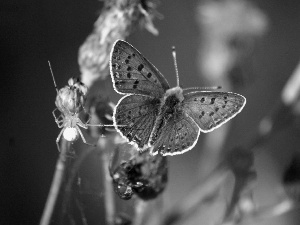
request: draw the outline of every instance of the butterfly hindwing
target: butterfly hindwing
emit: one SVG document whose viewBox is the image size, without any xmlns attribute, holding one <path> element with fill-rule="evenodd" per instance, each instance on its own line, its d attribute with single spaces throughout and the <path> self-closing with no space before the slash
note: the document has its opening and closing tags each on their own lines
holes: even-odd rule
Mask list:
<svg viewBox="0 0 300 225">
<path fill-rule="evenodd" d="M 246 99 L 241 95 L 229 92 L 202 92 L 201 91 L 189 93 L 184 95 L 184 101 L 182 102 L 182 106 L 185 112 L 197 123 L 200 128 L 201 132 L 209 132 L 220 126 L 238 114 L 242 110 L 246 103 Z"/>
<path fill-rule="evenodd" d="M 177 108 L 175 114 L 169 115 L 165 114 L 158 117 L 158 120 L 151 136 L 150 143 L 152 146 L 151 154 L 157 154 L 158 152 L 164 156 L 169 155 L 174 155 L 181 154 L 193 148 L 197 142 L 200 132 L 199 128 L 195 122 L 191 118 L 185 114 L 180 112 L 180 108 Z"/>
<path fill-rule="evenodd" d="M 139 149 L 145 149 L 148 145 L 148 141 L 156 119 L 159 110 L 160 100 L 149 96 L 135 95 L 127 95 L 120 99 L 114 111 L 114 124 L 116 128 L 121 135 L 126 138 L 132 143 L 136 143 Z M 117 126 L 119 125 L 126 125 L 124 126 Z"/>
<path fill-rule="evenodd" d="M 168 83 L 161 73 L 136 49 L 128 43 L 121 40 L 117 40 L 114 45 L 111 52 L 110 65 L 110 71 L 112 78 L 114 87 L 117 92 L 121 94 L 139 94 L 152 96 L 158 98 L 162 97 L 167 89 L 169 89 Z"/>
</svg>

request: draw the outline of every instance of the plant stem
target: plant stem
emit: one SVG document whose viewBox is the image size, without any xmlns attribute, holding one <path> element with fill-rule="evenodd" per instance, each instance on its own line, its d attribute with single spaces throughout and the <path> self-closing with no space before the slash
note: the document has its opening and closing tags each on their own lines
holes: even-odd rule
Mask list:
<svg viewBox="0 0 300 225">
<path fill-rule="evenodd" d="M 134 218 L 133 225 L 141 225 L 143 224 L 143 220 L 146 210 L 148 203 L 143 200 L 142 200 L 138 198 L 136 198 L 135 203 L 135 213 Z"/>
<path fill-rule="evenodd" d="M 40 223 L 40 225 L 48 225 L 52 216 L 57 197 L 59 193 L 65 170 L 66 154 L 68 150 L 69 146 L 69 144 L 66 140 L 62 139 L 60 154 L 56 164 L 56 168 L 55 172 L 50 189 L 48 196 L 43 213 Z"/>
<path fill-rule="evenodd" d="M 76 177 L 76 175 L 82 163 L 91 152 L 95 149 L 91 148 L 86 148 L 88 149 L 84 149 L 74 163 L 71 170 L 67 184 L 65 186 L 65 192 L 63 201 L 62 206 L 62 214 L 65 215 L 67 211 L 67 205 L 70 200 L 71 190 L 72 192 L 72 186 Z"/>
<path fill-rule="evenodd" d="M 108 153 L 106 152 L 104 147 L 107 144 L 106 141 L 102 141 L 105 142 L 104 146 L 101 145 L 99 146 L 98 144 L 98 147 L 102 148 L 101 151 L 102 154 L 101 157 L 103 167 L 104 183 L 104 198 L 106 218 L 106 224 L 109 225 L 114 225 L 115 209 L 114 195 L 113 190 L 112 179 L 109 173 L 109 161 L 110 161 Z"/>
</svg>

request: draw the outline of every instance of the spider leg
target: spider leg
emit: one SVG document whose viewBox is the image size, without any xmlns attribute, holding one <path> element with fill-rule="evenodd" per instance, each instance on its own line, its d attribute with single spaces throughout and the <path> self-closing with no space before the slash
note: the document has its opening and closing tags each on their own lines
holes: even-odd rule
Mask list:
<svg viewBox="0 0 300 225">
<path fill-rule="evenodd" d="M 53 115 L 55 119 L 55 121 L 60 129 L 61 128 L 63 127 L 63 121 L 64 123 L 63 118 L 62 114 L 61 114 L 57 117 L 56 118 L 55 112 L 57 109 L 56 107 L 52 112 Z M 60 121 L 59 118 L 62 117 L 62 118 Z"/>
<path fill-rule="evenodd" d="M 66 128 L 63 128 L 60 132 L 56 140 L 56 143 L 59 143 L 61 137 L 63 133 Z"/>
<path fill-rule="evenodd" d="M 90 146 L 96 147 L 96 145 L 94 144 L 87 143 L 79 127 L 77 125 L 75 126 L 81 137 L 84 143 Z"/>
<path fill-rule="evenodd" d="M 78 117 L 76 123 L 76 124 L 81 127 L 85 129 L 89 128 L 88 127 L 88 125 L 83 123 Z"/>
<path fill-rule="evenodd" d="M 86 107 L 83 107 L 84 112 L 89 115 L 89 118 L 88 119 L 85 123 L 86 126 L 90 121 L 92 117 L 90 113 L 84 108 Z"/>
<path fill-rule="evenodd" d="M 53 116 L 54 116 L 55 120 L 59 120 L 58 119 L 61 115 L 57 118 L 55 114 L 55 111 L 59 109 L 55 108 L 52 112 Z"/>
<path fill-rule="evenodd" d="M 59 142 L 62 135 L 65 129 L 64 127 L 60 132 L 56 140 L 56 143 L 58 151 L 60 152 Z"/>
</svg>

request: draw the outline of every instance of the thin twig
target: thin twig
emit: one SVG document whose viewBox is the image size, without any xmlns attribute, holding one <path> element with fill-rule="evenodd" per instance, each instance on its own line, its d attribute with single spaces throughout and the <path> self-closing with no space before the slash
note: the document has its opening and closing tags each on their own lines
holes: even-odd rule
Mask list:
<svg viewBox="0 0 300 225">
<path fill-rule="evenodd" d="M 59 193 L 65 170 L 66 154 L 68 150 L 69 146 L 69 144 L 66 140 L 62 139 L 61 148 L 60 154 L 56 164 L 56 168 L 52 183 L 50 189 L 48 196 L 43 213 L 40 223 L 40 225 L 48 225 L 52 216 L 56 201 Z"/>
</svg>

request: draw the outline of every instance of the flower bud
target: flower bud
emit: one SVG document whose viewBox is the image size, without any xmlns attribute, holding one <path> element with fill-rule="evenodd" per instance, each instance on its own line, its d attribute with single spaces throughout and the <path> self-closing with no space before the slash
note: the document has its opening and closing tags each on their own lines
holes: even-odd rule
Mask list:
<svg viewBox="0 0 300 225">
<path fill-rule="evenodd" d="M 84 103 L 85 103 L 87 91 L 87 87 L 77 79 L 76 78 L 72 78 L 68 80 L 68 85 L 60 89 L 57 95 L 55 103 L 58 109 L 64 114 L 75 114 L 80 112 L 83 108 Z"/>
<path fill-rule="evenodd" d="M 139 152 L 132 146 L 128 144 L 122 144 L 118 146 L 112 159 L 111 169 L 111 173 L 116 192 L 120 198 L 125 199 L 130 199 L 133 194 L 135 194 L 144 200 L 154 199 L 163 191 L 167 183 L 167 159 L 159 154 L 153 156 L 149 154 L 149 151 Z M 124 158 L 125 155 L 129 158 Z M 132 190 L 133 193 L 129 192 Z M 130 152 L 132 154 L 127 154 Z"/>
</svg>

